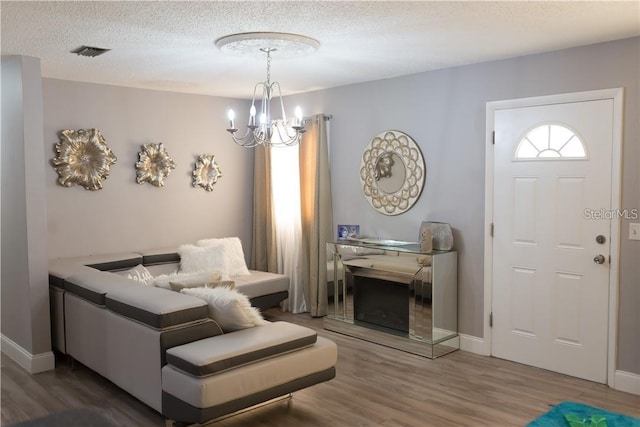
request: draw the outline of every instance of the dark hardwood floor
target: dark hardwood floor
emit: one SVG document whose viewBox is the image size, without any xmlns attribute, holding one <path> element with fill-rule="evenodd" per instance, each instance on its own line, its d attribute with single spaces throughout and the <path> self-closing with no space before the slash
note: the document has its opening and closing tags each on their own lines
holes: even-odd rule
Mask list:
<svg viewBox="0 0 640 427">
<path fill-rule="evenodd" d="M 457 351 L 435 360 L 428 359 L 323 330 L 322 319 L 313 319 L 306 314 L 293 315 L 273 308 L 264 314 L 270 320 L 285 320 L 317 329 L 320 334 L 338 343 L 339 355 L 336 379 L 294 393 L 292 399 L 279 401 L 217 422 L 212 425 L 223 427 L 258 426 L 297 427 L 306 426 L 332 427 L 373 426 L 522 426 L 548 410 L 551 405 L 570 400 L 640 417 L 640 396 L 620 392 L 603 385 L 498 359 Z M 164 420 L 162 416 L 105 379 L 79 364 L 72 369 L 63 357 L 58 360 L 56 370 L 30 376 L 3 353 L 1 363 L 1 426 L 42 416 L 69 408 L 93 408 L 119 426 L 164 426 Z"/>
</svg>

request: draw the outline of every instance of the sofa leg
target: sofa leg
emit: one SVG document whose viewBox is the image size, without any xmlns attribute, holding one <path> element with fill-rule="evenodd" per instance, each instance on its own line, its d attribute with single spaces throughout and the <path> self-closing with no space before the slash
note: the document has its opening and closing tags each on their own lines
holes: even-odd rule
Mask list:
<svg viewBox="0 0 640 427">
<path fill-rule="evenodd" d="M 228 418 L 266 406 L 276 403 L 281 402 L 286 400 L 289 408 L 293 397 L 292 392 L 287 394 L 255 405 L 220 417 L 203 424 L 204 427 L 210 423 L 220 421 L 224 419 Z"/>
<path fill-rule="evenodd" d="M 272 399 L 238 411 L 213 419 L 201 424 L 192 424 L 188 427 L 205 427 L 218 422 L 237 415 L 265 406 L 275 403 L 287 400 L 288 407 L 292 406 L 291 405 L 293 396 L 292 393 L 288 393 L 288 394 Z M 165 427 L 185 427 L 185 424 L 174 421 L 175 420 L 165 419 Z"/>
<path fill-rule="evenodd" d="M 206 426 L 213 423 L 247 412 L 252 411 L 252 410 L 276 403 L 287 400 L 287 404 L 290 408 L 293 396 L 291 392 L 287 394 L 255 405 L 220 417 L 209 421 L 201 425 Z"/>
</svg>

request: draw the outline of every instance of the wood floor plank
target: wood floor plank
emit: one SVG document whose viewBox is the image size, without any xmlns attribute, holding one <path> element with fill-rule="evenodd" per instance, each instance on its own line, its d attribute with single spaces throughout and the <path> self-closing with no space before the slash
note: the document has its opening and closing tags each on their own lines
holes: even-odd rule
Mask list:
<svg viewBox="0 0 640 427">
<path fill-rule="evenodd" d="M 212 425 L 222 427 L 308 427 L 326 427 L 501 426 L 521 426 L 550 409 L 550 405 L 570 400 L 640 417 L 640 397 L 611 389 L 603 385 L 503 360 L 457 351 L 433 360 L 324 330 L 321 319 L 315 319 L 306 314 L 296 315 L 273 309 L 264 313 L 267 319 L 288 321 L 319 330 L 318 334 L 336 342 L 339 350 L 336 379 L 294 393 L 292 399 L 283 400 L 224 419 Z M 104 378 L 77 363 L 73 369 L 64 358 L 58 358 L 55 370 L 31 376 L 2 353 L 1 368 L 1 422 L 2 426 L 71 408 L 93 408 L 118 426 L 165 426 L 163 417 Z"/>
</svg>

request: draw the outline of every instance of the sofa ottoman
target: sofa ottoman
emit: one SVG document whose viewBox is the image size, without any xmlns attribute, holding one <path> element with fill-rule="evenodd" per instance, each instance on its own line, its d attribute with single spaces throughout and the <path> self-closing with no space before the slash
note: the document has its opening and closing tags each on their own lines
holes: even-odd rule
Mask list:
<svg viewBox="0 0 640 427">
<path fill-rule="evenodd" d="M 284 322 L 274 322 L 174 347 L 167 350 L 167 364 L 162 368 L 163 412 L 169 418 L 194 423 L 201 423 L 286 394 L 335 377 L 335 366 L 337 359 L 337 348 L 335 343 L 316 335 L 315 331 L 308 328 Z"/>
</svg>

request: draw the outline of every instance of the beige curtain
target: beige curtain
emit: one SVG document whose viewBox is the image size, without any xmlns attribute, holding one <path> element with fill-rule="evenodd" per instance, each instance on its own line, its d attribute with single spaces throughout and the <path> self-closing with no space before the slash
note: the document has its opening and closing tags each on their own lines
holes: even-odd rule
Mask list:
<svg viewBox="0 0 640 427">
<path fill-rule="evenodd" d="M 250 269 L 277 273 L 277 251 L 275 235 L 275 224 L 273 215 L 271 191 L 271 182 L 270 149 L 262 146 L 258 146 L 254 148 L 254 172 L 253 217 L 252 248 L 250 265 Z"/>
<path fill-rule="evenodd" d="M 313 117 L 312 122 L 303 137 L 303 141 L 300 145 L 300 179 L 303 259 L 302 266 L 303 288 L 307 307 L 313 317 L 323 316 L 327 314 L 326 243 L 333 240 L 334 232 L 333 228 L 332 203 L 329 168 L 327 132 L 325 118 L 322 113 Z"/>
</svg>

